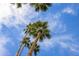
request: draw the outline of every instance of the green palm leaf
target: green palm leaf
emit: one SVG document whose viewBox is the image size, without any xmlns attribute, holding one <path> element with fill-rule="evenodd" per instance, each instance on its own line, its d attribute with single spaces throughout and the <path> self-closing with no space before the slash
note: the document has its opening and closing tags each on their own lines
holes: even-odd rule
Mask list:
<svg viewBox="0 0 79 59">
<path fill-rule="evenodd" d="M 35 9 L 35 11 L 46 11 L 48 8 L 49 7 L 51 6 L 51 3 L 31 3 L 30 5 L 34 7 Z"/>
</svg>

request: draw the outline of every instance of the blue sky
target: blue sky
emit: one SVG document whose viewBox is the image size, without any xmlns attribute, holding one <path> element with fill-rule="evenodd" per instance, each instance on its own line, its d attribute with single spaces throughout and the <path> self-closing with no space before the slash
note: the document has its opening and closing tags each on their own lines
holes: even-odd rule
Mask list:
<svg viewBox="0 0 79 59">
<path fill-rule="evenodd" d="M 17 52 L 20 42 L 22 39 L 24 34 L 23 29 L 24 31 L 25 26 L 31 22 L 35 22 L 39 20 L 44 21 L 48 21 L 48 27 L 51 33 L 51 37 L 52 36 L 50 40 L 49 39 L 45 39 L 44 41 L 39 43 L 40 45 L 40 53 L 39 51 L 38 56 L 78 56 L 79 54 L 79 42 L 78 44 L 79 40 L 79 29 L 78 24 L 79 26 L 79 19 L 78 21 L 79 17 L 79 4 L 69 4 L 64 3 L 62 4 L 60 3 L 56 4 L 58 3 L 53 3 L 51 7 L 49 7 L 49 9 L 45 12 L 35 12 L 34 8 L 32 8 L 29 4 L 23 5 L 22 4 L 22 8 L 18 8 L 18 10 L 15 5 L 12 5 L 8 3 L 0 3 L 0 10 L 1 8 L 0 13 L 0 56 L 15 56 L 16 52 Z M 23 51 L 22 56 L 26 55 L 28 51 L 29 50 L 25 47 Z"/>
</svg>

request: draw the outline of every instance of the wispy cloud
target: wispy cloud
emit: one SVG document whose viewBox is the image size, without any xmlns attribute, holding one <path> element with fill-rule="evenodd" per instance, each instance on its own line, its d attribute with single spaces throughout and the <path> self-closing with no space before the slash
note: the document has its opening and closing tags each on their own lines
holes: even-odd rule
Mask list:
<svg viewBox="0 0 79 59">
<path fill-rule="evenodd" d="M 70 7 L 67 7 L 63 9 L 62 12 L 63 13 L 67 13 L 72 15 L 76 14 L 75 13 L 74 9 Z"/>
<path fill-rule="evenodd" d="M 0 35 L 0 55 L 8 55 L 10 53 L 7 47 L 5 46 L 10 43 L 11 46 L 11 41 L 10 37 L 4 36 L 5 35 Z"/>
<path fill-rule="evenodd" d="M 4 17 L 6 17 L 10 15 L 11 13 L 10 7 L 9 9 L 10 4 L 4 3 L 0 3 L 0 19 Z"/>
<path fill-rule="evenodd" d="M 74 40 L 75 38 L 76 40 L 76 37 L 70 34 L 66 34 L 62 35 L 52 36 L 53 37 L 49 40 L 43 40 L 45 41 L 41 43 L 41 48 L 46 51 L 51 51 L 49 50 L 55 48 L 56 45 L 57 47 L 57 45 L 63 48 L 63 50 L 66 49 L 70 51 L 75 53 L 79 53 L 78 50 L 79 52 L 79 47 L 77 43 L 79 43 Z"/>
<path fill-rule="evenodd" d="M 65 8 L 62 10 L 53 15 L 51 19 L 50 15 L 47 19 L 50 19 L 49 26 L 49 28 L 52 32 L 53 33 L 55 34 L 52 34 L 52 36 L 50 40 L 43 40 L 45 41 L 41 43 L 41 48 L 47 51 L 47 50 L 51 50 L 50 49 L 55 47 L 57 44 L 61 46 L 63 49 L 64 51 L 64 49 L 68 49 L 70 51 L 74 52 L 79 53 L 78 50 L 79 52 L 78 48 L 79 50 L 78 43 L 77 45 L 78 41 L 77 43 L 74 39 L 79 39 L 74 36 L 76 35 L 66 32 L 68 31 L 67 28 L 66 24 L 61 21 L 62 13 L 66 13 L 74 15 L 75 13 L 75 12 L 72 8 L 68 7 L 69 8 Z M 75 42 L 76 42 L 76 43 L 75 44 Z M 44 47 L 45 47 L 45 48 L 44 49 Z"/>
<path fill-rule="evenodd" d="M 53 33 L 51 35 L 51 39 L 50 40 L 46 39 L 41 43 L 41 48 L 46 50 L 50 50 L 52 48 L 58 43 L 60 43 L 59 40 L 61 35 L 62 36 L 64 40 L 66 37 L 62 35 L 61 34 L 67 31 L 66 25 L 60 20 L 61 16 L 62 16 L 62 12 L 57 12 L 57 13 L 51 16 L 50 14 L 49 17 L 44 18 L 47 19 L 48 23 L 48 26 L 49 30 Z M 50 20 L 51 21 L 48 20 L 49 18 Z M 67 35 L 66 35 L 67 37 L 69 36 Z M 46 48 L 43 48 L 44 47 Z"/>
<path fill-rule="evenodd" d="M 1 33 L 4 33 L 2 32 L 3 28 L 3 24 L 4 25 L 10 29 L 12 26 L 15 30 L 16 28 L 16 31 L 21 29 L 20 25 L 25 25 L 26 26 L 30 21 L 31 23 L 31 19 L 37 16 L 39 14 L 33 10 L 29 5 L 30 4 L 23 5 L 23 7 L 18 9 L 17 9 L 15 5 L 12 5 L 8 3 L 3 3 L 1 4 L 0 2 L 0 51 L 0 55 L 8 55 L 9 51 L 9 49 L 7 49 L 6 45 L 11 44 L 10 45 L 10 46 L 13 45 L 14 45 L 14 41 L 10 38 L 10 36 L 7 37 L 5 33 L 4 35 L 2 34 Z M 22 32 L 21 30 L 20 32 Z M 30 11 L 29 12 L 29 10 L 30 10 Z M 5 28 L 5 30 L 6 30 L 6 29 Z M 11 31 L 12 31 L 12 30 L 11 29 Z M 8 36 L 8 33 L 7 34 Z M 7 44 L 7 43 L 8 43 L 9 44 Z"/>
<path fill-rule="evenodd" d="M 30 4 L 23 5 L 23 7 L 21 8 L 16 8 L 15 5 L 12 5 L 8 3 L 9 4 L 1 4 L 0 6 L 1 10 L 0 11 L 0 28 L 3 24 L 4 25 L 8 27 L 11 27 L 18 28 L 20 24 L 21 25 L 25 25 L 29 23 L 30 22 L 32 21 L 30 20 L 39 14 L 37 13 L 32 9 L 34 8 L 31 8 L 32 7 L 28 5 Z M 3 7 L 4 7 L 4 8 L 3 9 Z M 30 9 L 30 12 L 29 10 Z"/>
</svg>

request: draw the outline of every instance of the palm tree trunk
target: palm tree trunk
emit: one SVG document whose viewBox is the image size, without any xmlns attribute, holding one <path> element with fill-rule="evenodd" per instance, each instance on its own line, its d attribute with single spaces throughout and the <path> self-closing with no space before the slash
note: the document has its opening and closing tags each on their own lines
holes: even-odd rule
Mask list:
<svg viewBox="0 0 79 59">
<path fill-rule="evenodd" d="M 25 44 L 22 44 L 22 42 L 16 54 L 16 56 L 17 56 L 21 55 L 22 51 L 24 48 Z M 25 34 L 24 38 L 23 39 L 26 37 L 28 37 L 29 34 Z"/>
<path fill-rule="evenodd" d="M 16 56 L 19 56 L 19 52 L 22 46 L 22 44 L 21 44 L 16 54 Z"/>
<path fill-rule="evenodd" d="M 32 54 L 34 50 L 36 43 L 37 45 L 38 39 L 41 33 L 39 32 L 37 36 L 32 45 L 27 55 L 28 56 L 32 56 Z"/>
<path fill-rule="evenodd" d="M 16 56 L 20 56 L 24 48 L 25 44 L 21 45 L 23 44 L 21 44 L 19 49 L 18 50 L 16 54 Z"/>
<path fill-rule="evenodd" d="M 20 56 L 25 46 L 25 44 L 23 44 L 23 45 L 19 52 L 19 56 Z"/>
<path fill-rule="evenodd" d="M 33 43 L 27 55 L 28 56 L 32 56 L 32 54 L 34 50 L 34 48 L 38 40 L 37 38 Z"/>
</svg>

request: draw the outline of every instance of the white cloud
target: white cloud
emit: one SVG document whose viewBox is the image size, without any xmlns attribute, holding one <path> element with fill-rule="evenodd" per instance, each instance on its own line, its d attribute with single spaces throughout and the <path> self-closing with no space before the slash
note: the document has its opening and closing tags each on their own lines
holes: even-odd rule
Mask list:
<svg viewBox="0 0 79 59">
<path fill-rule="evenodd" d="M 14 42 L 15 41 L 12 41 L 10 37 L 5 36 L 5 33 L 4 35 L 2 34 L 1 34 L 3 29 L 2 26 L 4 25 L 9 28 L 14 27 L 14 29 L 19 30 L 21 27 L 18 25 L 25 25 L 29 23 L 30 21 L 31 23 L 31 19 L 39 15 L 38 14 L 38 13 L 34 11 L 31 7 L 32 6 L 28 6 L 30 5 L 28 4 L 22 6 L 24 7 L 20 8 L 17 9 L 15 5 L 12 5 L 8 3 L 3 3 L 1 4 L 0 2 L 0 33 L 1 31 L 0 36 L 0 55 L 8 55 L 9 53 L 9 48 L 8 50 L 6 46 L 7 44 L 7 43 L 11 45 L 15 45 Z M 30 10 L 30 11 L 29 12 L 29 10 Z M 14 20 L 14 18 L 15 18 L 15 19 Z"/>
<path fill-rule="evenodd" d="M 53 36 L 53 34 L 50 40 L 46 39 L 45 38 L 44 42 L 41 43 L 41 47 L 42 46 L 48 49 L 49 51 L 49 49 L 54 47 L 55 45 L 60 44 L 62 47 L 67 48 L 67 46 L 69 45 L 65 44 L 65 40 L 66 41 L 72 40 L 72 35 L 66 34 L 62 34 L 64 35 L 59 35 Z"/>
<path fill-rule="evenodd" d="M 74 9 L 73 8 L 67 7 L 68 8 L 64 8 L 62 11 L 62 13 L 66 13 L 74 15 L 75 13 Z"/>
<path fill-rule="evenodd" d="M 78 44 L 75 44 L 74 39 L 76 39 L 76 37 L 74 35 L 67 32 L 67 28 L 66 24 L 61 21 L 60 18 L 62 17 L 62 10 L 61 12 L 58 12 L 52 16 L 52 17 L 51 19 L 50 15 L 48 15 L 50 16 L 45 19 L 49 19 L 51 20 L 47 22 L 49 22 L 49 27 L 48 25 L 49 29 L 53 32 L 51 33 L 55 33 L 56 34 L 52 34 L 52 36 L 50 40 L 44 40 L 41 44 L 41 48 L 47 51 L 51 49 L 52 48 L 54 48 L 58 43 L 62 48 L 67 49 L 68 49 L 73 52 L 78 52 L 79 51 L 78 48 L 79 50 Z M 74 14 L 74 11 L 73 10 L 67 9 L 65 8 L 63 11 L 64 12 L 71 14 Z M 72 42 L 73 40 L 73 44 Z M 44 49 L 44 47 L 45 47 L 45 48 Z"/>
<path fill-rule="evenodd" d="M 51 36 L 53 37 L 49 40 L 43 40 L 45 41 L 40 44 L 42 49 L 46 51 L 48 51 L 52 48 L 56 48 L 54 47 L 57 46 L 57 45 L 63 48 L 63 50 L 66 49 L 70 51 L 75 53 L 79 53 L 78 50 L 79 52 L 79 47 L 76 41 L 76 44 L 74 40 L 75 39 L 76 39 L 73 35 L 69 34 L 63 34 L 63 35 Z"/>
<path fill-rule="evenodd" d="M 75 44 L 71 43 L 73 44 L 69 45 L 70 50 L 73 52 L 79 53 L 78 50 L 79 52 L 79 48 L 78 44 Z"/>
<path fill-rule="evenodd" d="M 51 17 L 46 18 L 49 19 L 50 19 L 50 21 L 48 20 L 49 23 L 48 24 L 49 29 L 53 32 L 56 33 L 61 33 L 66 32 L 67 28 L 66 29 L 66 24 L 61 21 L 60 19 L 62 15 L 61 12 L 57 12 L 56 14 L 52 15 L 52 19 Z"/>
<path fill-rule="evenodd" d="M 50 22 L 48 23 L 48 26 L 50 30 L 52 33 L 58 34 L 56 35 L 56 38 L 55 35 L 50 34 L 53 36 L 51 38 L 50 40 L 46 39 L 41 43 L 41 48 L 47 51 L 47 50 L 49 50 L 54 47 L 57 43 L 59 43 L 59 41 L 60 39 L 63 40 L 63 39 L 60 38 L 69 39 L 69 37 L 71 38 L 70 35 L 68 36 L 68 35 L 66 35 L 64 36 L 64 35 L 61 35 L 63 33 L 67 31 L 66 25 L 62 21 L 60 21 L 60 17 L 61 17 L 61 12 L 58 12 L 51 17 L 50 17 L 50 14 L 49 17 L 44 18 L 47 19 L 48 22 Z M 50 21 L 48 19 L 50 19 Z M 58 35 L 60 35 L 59 37 Z M 43 47 L 45 47 L 44 49 Z M 61 37 L 61 36 L 63 36 Z M 65 37 L 66 36 L 66 37 Z"/>
<path fill-rule="evenodd" d="M 6 17 L 10 15 L 11 13 L 10 7 L 9 9 L 10 4 L 4 3 L 0 3 L 0 19 L 4 17 Z"/>
<path fill-rule="evenodd" d="M 7 44 L 10 43 L 10 38 L 6 36 L 0 36 L 0 56 L 3 55 L 8 55 L 9 53 L 9 51 L 6 47 Z"/>
<path fill-rule="evenodd" d="M 73 38 L 69 43 L 66 42 L 62 42 L 62 41 L 59 43 L 61 47 L 65 48 L 63 49 L 68 49 L 70 51 L 74 52 L 79 53 L 78 50 L 79 52 L 79 48 L 78 44 L 77 44 L 73 42 L 72 44 L 72 42 Z"/>
<path fill-rule="evenodd" d="M 1 5 L 0 3 L 0 29 L 2 26 L 2 24 L 8 27 L 12 27 L 17 28 L 20 26 L 18 25 L 25 25 L 29 23 L 30 21 L 31 23 L 31 19 L 37 16 L 39 14 L 37 13 L 32 9 L 34 8 L 30 8 L 32 7 L 28 5 L 30 4 L 23 5 L 22 8 L 16 8 L 16 6 L 14 5 L 8 4 L 10 3 L 6 4 L 2 3 Z M 30 11 L 29 12 L 29 10 L 30 10 Z M 13 19 L 14 18 L 16 19 Z"/>
</svg>

